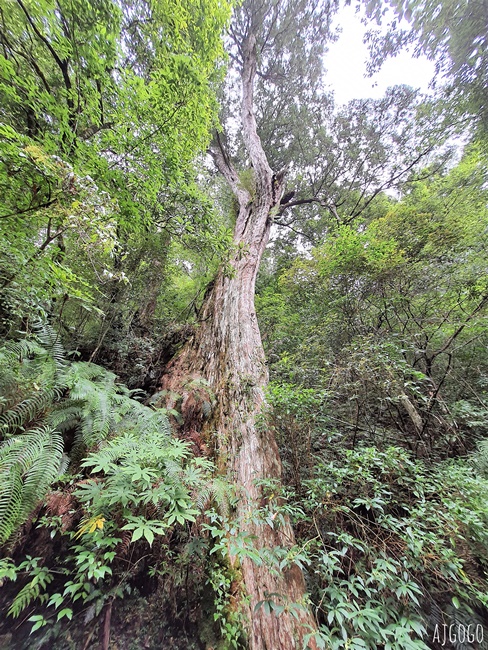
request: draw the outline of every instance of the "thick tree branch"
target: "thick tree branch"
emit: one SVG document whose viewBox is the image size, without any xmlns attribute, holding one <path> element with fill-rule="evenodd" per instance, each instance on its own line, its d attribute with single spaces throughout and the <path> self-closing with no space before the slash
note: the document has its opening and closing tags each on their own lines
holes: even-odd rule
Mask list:
<svg viewBox="0 0 488 650">
<path fill-rule="evenodd" d="M 82 140 L 87 140 L 95 135 L 101 131 L 110 129 L 114 127 L 115 123 L 113 122 L 109 122 L 99 125 L 92 125 L 86 128 L 80 136 Z"/>
<path fill-rule="evenodd" d="M 341 221 L 337 211 L 337 207 L 332 203 L 318 197 L 311 197 L 309 198 L 292 200 L 287 203 L 280 205 L 279 215 L 283 214 L 285 210 L 298 206 L 316 203 L 320 205 L 323 209 L 329 210 L 336 220 L 339 222 Z"/>
<path fill-rule="evenodd" d="M 45 45 L 51 54 L 62 73 L 65 84 L 67 90 L 70 91 L 72 87 L 71 81 L 67 69 L 68 63 L 66 59 L 61 59 L 48 40 L 40 31 L 35 24 L 22 1 L 23 0 L 17 0 L 17 2 L 21 8 L 33 30 L 38 37 Z"/>
<path fill-rule="evenodd" d="M 272 171 L 270 167 L 257 131 L 257 126 L 254 109 L 254 84 L 257 66 L 256 41 L 255 35 L 251 31 L 243 43 L 243 64 L 241 73 L 242 87 L 242 113 L 243 139 L 253 167 L 255 172 L 257 187 L 257 197 L 267 200 L 271 186 L 272 178 Z"/>
<path fill-rule="evenodd" d="M 248 204 L 251 199 L 249 192 L 243 188 L 238 175 L 230 159 L 221 135 L 217 131 L 214 135 L 213 141 L 209 151 L 217 168 L 227 181 L 240 206 L 244 206 Z"/>
<path fill-rule="evenodd" d="M 4 219 L 22 215 L 27 213 L 49 207 L 57 202 L 58 198 L 57 197 L 48 201 L 16 212 L 10 213 L 4 215 L 0 215 L 0 219 Z"/>
</svg>

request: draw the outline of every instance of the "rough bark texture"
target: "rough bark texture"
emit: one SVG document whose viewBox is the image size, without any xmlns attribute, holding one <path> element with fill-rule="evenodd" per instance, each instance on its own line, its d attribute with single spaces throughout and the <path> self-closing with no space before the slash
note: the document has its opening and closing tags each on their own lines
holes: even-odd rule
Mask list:
<svg viewBox="0 0 488 650">
<path fill-rule="evenodd" d="M 288 547 L 294 544 L 294 533 L 288 521 L 276 529 L 252 519 L 264 496 L 256 480 L 281 478 L 281 466 L 278 449 L 273 433 L 255 424 L 264 404 L 264 390 L 268 376 L 254 305 L 255 282 L 262 255 L 268 241 L 273 212 L 279 204 L 283 191 L 283 174 L 272 174 L 257 132 L 253 108 L 253 85 L 256 72 L 255 42 L 252 33 L 243 44 L 242 89 L 242 121 L 244 141 L 254 170 L 255 190 L 244 189 L 222 146 L 217 146 L 213 152 L 215 162 L 229 183 L 238 202 L 239 208 L 234 234 L 235 251 L 229 265 L 220 270 L 204 301 L 195 333 L 168 367 L 163 383 L 163 388 L 183 395 L 182 411 L 186 422 L 187 434 L 201 444 L 213 446 L 219 467 L 237 484 L 241 494 L 237 515 L 240 530 L 255 536 L 257 548 L 281 546 Z M 250 623 L 248 631 L 249 644 L 252 650 L 297 650 L 303 648 L 303 636 L 315 626 L 313 618 L 305 609 L 296 619 L 286 611 L 277 617 L 275 613 L 267 614 L 263 607 L 254 610 L 259 601 L 268 599 L 282 604 L 303 602 L 306 584 L 297 565 L 278 575 L 246 558 L 241 566 L 244 586 L 250 600 L 247 612 Z M 189 386 L 197 387 L 199 378 L 206 380 L 216 399 L 211 414 L 204 413 Z M 279 598 L 268 594 L 281 594 Z"/>
</svg>

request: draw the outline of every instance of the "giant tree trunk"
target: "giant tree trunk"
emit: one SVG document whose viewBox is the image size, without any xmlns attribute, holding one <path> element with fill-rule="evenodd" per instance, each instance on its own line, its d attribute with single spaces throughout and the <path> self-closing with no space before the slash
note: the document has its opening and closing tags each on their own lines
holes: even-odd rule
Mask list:
<svg viewBox="0 0 488 650">
<path fill-rule="evenodd" d="M 255 192 L 243 188 L 222 146 L 213 152 L 216 164 L 231 186 L 240 206 L 234 233 L 235 250 L 229 264 L 220 270 L 204 301 L 195 334 L 169 366 L 162 387 L 183 394 L 182 412 L 193 435 L 206 437 L 214 449 L 218 465 L 238 487 L 240 494 L 237 516 L 239 531 L 255 536 L 257 548 L 289 547 L 294 544 L 294 533 L 288 521 L 276 528 L 256 520 L 256 512 L 262 502 L 262 488 L 255 483 L 261 479 L 281 479 L 281 465 L 277 445 L 272 431 L 257 425 L 256 419 L 262 411 L 268 374 L 254 306 L 255 281 L 264 249 L 268 241 L 273 211 L 279 203 L 283 190 L 283 179 L 272 173 L 257 134 L 253 108 L 253 87 L 256 60 L 254 39 L 251 34 L 245 41 L 242 74 L 242 121 L 244 138 L 255 176 Z M 252 650 L 302 650 L 303 636 L 315 626 L 313 618 L 305 608 L 296 618 L 286 611 L 279 616 L 256 606 L 259 601 L 272 600 L 283 605 L 304 602 L 305 586 L 301 570 L 295 565 L 279 574 L 245 557 L 241 565 L 244 587 L 250 599 L 247 612 L 250 623 L 248 631 L 249 644 Z M 201 412 L 185 385 L 202 377 L 214 393 L 216 402 L 210 418 Z"/>
</svg>

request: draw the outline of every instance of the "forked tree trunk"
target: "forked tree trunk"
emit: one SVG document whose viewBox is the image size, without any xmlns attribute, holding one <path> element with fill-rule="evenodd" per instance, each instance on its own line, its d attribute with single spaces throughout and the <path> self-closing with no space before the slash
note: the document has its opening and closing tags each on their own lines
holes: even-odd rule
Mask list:
<svg viewBox="0 0 488 650">
<path fill-rule="evenodd" d="M 238 487 L 240 494 L 237 516 L 239 531 L 255 536 L 257 548 L 289 547 L 294 544 L 293 529 L 288 521 L 276 528 L 255 520 L 255 515 L 263 499 L 262 488 L 255 483 L 261 479 L 281 479 L 281 465 L 277 445 L 272 431 L 256 425 L 264 404 L 264 388 L 269 378 L 254 306 L 255 281 L 264 249 L 268 241 L 273 212 L 283 194 L 283 179 L 272 174 L 258 136 L 253 110 L 253 85 L 255 73 L 255 42 L 251 34 L 243 45 L 244 61 L 242 72 L 242 119 L 244 140 L 252 163 L 255 179 L 255 190 L 244 189 L 224 150 L 220 148 L 213 152 L 216 164 L 229 183 L 239 203 L 239 210 L 234 233 L 235 249 L 230 263 L 220 270 L 215 281 L 204 302 L 195 334 L 169 366 L 162 387 L 183 394 L 182 412 L 193 434 L 206 437 L 214 449 L 218 464 Z M 296 565 L 277 575 L 267 567 L 245 557 L 241 564 L 244 587 L 250 601 L 246 611 L 251 622 L 248 631 L 249 644 L 252 650 L 302 650 L 304 635 L 315 627 L 314 619 L 307 609 L 299 610 L 297 618 L 285 610 L 280 616 L 261 607 L 255 610 L 259 601 L 270 600 L 284 605 L 304 602 L 305 586 L 302 573 Z M 202 378 L 206 380 L 217 401 L 209 418 L 201 411 L 184 384 Z"/>
</svg>

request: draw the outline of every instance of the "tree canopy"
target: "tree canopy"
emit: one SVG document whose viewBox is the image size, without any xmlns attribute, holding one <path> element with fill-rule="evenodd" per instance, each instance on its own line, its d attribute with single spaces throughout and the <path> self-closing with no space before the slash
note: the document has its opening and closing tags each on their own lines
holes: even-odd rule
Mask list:
<svg viewBox="0 0 488 650">
<path fill-rule="evenodd" d="M 394 18 L 388 22 L 389 29 L 386 36 L 377 31 L 372 31 L 370 43 L 373 57 L 370 64 L 370 70 L 374 70 L 380 66 L 388 56 L 395 56 L 402 48 L 412 46 L 416 55 L 425 55 L 436 63 L 436 76 L 433 82 L 438 86 L 442 85 L 450 109 L 463 117 L 473 120 L 485 136 L 488 120 L 486 101 L 486 90 L 487 82 L 486 71 L 488 67 L 487 18 L 486 4 L 482 1 L 444 1 L 440 3 L 429 0 L 422 1 L 394 0 L 388 4 L 394 13 Z M 367 14 L 381 23 L 382 17 L 386 12 L 383 5 L 374 1 L 367 3 Z"/>
</svg>

